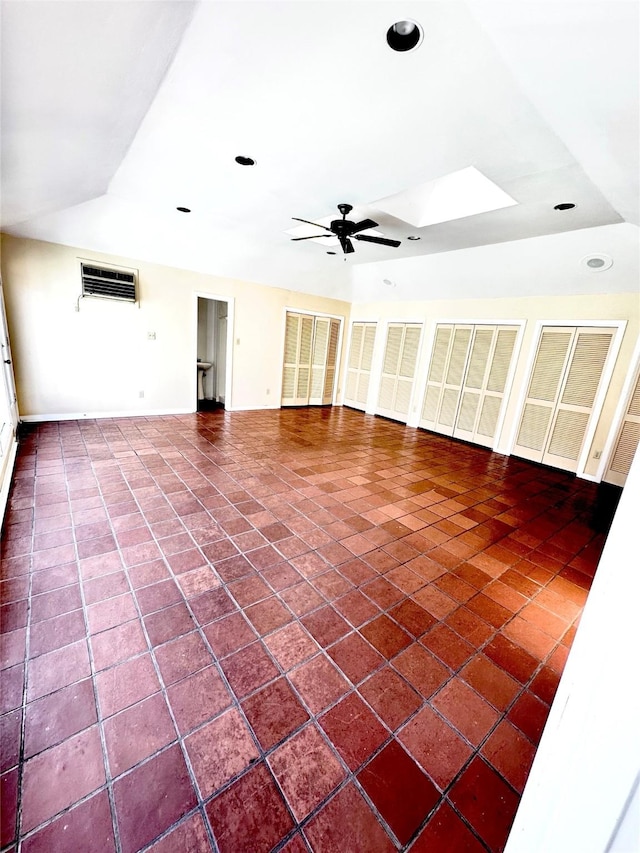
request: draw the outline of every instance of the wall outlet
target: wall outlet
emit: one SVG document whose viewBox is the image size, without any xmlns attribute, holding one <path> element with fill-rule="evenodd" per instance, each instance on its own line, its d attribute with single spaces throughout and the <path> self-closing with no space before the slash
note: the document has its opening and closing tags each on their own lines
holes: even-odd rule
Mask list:
<svg viewBox="0 0 640 853">
<path fill-rule="evenodd" d="M 268 387 L 266 390 L 266 395 L 270 395 L 270 390 Z"/>
<path fill-rule="evenodd" d="M 147 332 L 147 340 L 156 340 L 156 332 L 154 331 L 151 331 Z"/>
<path fill-rule="evenodd" d="M 140 390 L 139 393 L 139 398 L 144 398 L 145 394 L 144 390 Z"/>
</svg>

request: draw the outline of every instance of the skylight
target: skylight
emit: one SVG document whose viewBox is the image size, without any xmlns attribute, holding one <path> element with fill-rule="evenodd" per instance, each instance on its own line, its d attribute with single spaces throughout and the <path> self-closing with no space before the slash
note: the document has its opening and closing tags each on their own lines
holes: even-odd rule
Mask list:
<svg viewBox="0 0 640 853">
<path fill-rule="evenodd" d="M 475 168 L 471 166 L 371 203 L 371 207 L 383 211 L 416 227 L 423 227 L 466 217 L 515 205 L 519 203 Z"/>
</svg>

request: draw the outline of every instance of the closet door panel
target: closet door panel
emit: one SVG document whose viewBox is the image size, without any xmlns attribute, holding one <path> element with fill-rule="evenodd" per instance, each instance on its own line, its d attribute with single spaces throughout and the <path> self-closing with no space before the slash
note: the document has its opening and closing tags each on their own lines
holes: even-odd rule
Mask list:
<svg viewBox="0 0 640 853">
<path fill-rule="evenodd" d="M 604 477 L 605 481 L 623 487 L 633 459 L 640 441 L 640 371 L 639 371 L 631 398 L 617 438 L 614 447 L 608 469 Z"/>
<path fill-rule="evenodd" d="M 364 410 L 367 403 L 371 369 L 376 330 L 376 324 L 352 323 L 351 340 L 344 401 L 346 405 Z"/>
<path fill-rule="evenodd" d="M 420 423 L 420 426 L 430 429 L 435 429 L 443 390 L 443 382 L 453 337 L 453 325 L 437 325 L 429 369 L 426 390 Z"/>
<path fill-rule="evenodd" d="M 323 402 L 329 338 L 329 318 L 324 318 L 316 317 L 314 322 L 312 352 L 311 379 L 309 401 L 309 405 L 321 405 Z"/>
<path fill-rule="evenodd" d="M 422 325 L 416 324 L 389 324 L 385 349 L 382 373 L 379 388 L 377 413 L 406 422 L 409 412 Z"/>
</svg>

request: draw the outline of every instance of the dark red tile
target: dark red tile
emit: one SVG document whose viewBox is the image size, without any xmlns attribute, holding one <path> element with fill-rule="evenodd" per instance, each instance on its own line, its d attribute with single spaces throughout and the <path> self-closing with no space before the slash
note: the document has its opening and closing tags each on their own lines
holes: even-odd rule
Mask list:
<svg viewBox="0 0 640 853">
<path fill-rule="evenodd" d="M 455 672 L 474 655 L 476 649 L 464 640 L 460 636 L 443 624 L 439 623 L 421 639 L 421 643 Z"/>
<path fill-rule="evenodd" d="M 353 771 L 369 758 L 374 751 L 380 747 L 389 736 L 388 732 L 379 722 L 367 706 L 355 693 L 351 693 L 326 713 L 318 721 L 348 766 Z"/>
<path fill-rule="evenodd" d="M 459 678 L 455 677 L 445 685 L 431 701 L 432 705 L 438 709 L 442 715 L 446 719 L 474 745 L 478 746 L 497 721 L 499 717 L 499 713 L 463 681 Z"/>
<path fill-rule="evenodd" d="M 350 689 L 349 683 L 328 660 L 324 655 L 320 655 L 297 668 L 289 673 L 289 678 L 305 702 L 314 714 L 318 714 Z"/>
<path fill-rule="evenodd" d="M 96 603 L 87 607 L 87 620 L 90 634 L 97 634 L 138 617 L 134 597 L 130 592 L 125 594 Z"/>
<path fill-rule="evenodd" d="M 130 660 L 97 673 L 95 681 L 102 717 L 108 717 L 136 703 L 160 690 L 160 686 L 150 654 L 144 654 Z"/>
<path fill-rule="evenodd" d="M 289 739 L 272 753 L 268 760 L 270 766 L 296 819 L 299 823 L 342 782 L 346 775 L 340 763 L 316 727 L 312 723 Z"/>
<path fill-rule="evenodd" d="M 159 692 L 139 703 L 106 720 L 104 724 L 105 743 L 112 777 L 118 776 L 176 739 L 176 733 L 164 697 Z"/>
<path fill-rule="evenodd" d="M 22 800 L 22 830 L 26 833 L 103 785 L 106 781 L 100 737 L 98 727 L 94 726 L 31 758 L 24 765 Z M 55 779 L 55 784 L 43 785 L 42 779 Z"/>
<path fill-rule="evenodd" d="M 471 644 L 477 647 L 481 646 L 489 640 L 496 630 L 476 614 L 464 607 L 459 607 L 457 610 L 447 616 L 445 620 L 446 624 Z"/>
<path fill-rule="evenodd" d="M 391 828 L 399 842 L 404 846 L 408 842 L 427 816 L 435 807 L 440 799 L 440 793 L 430 780 L 400 745 L 397 741 L 391 741 L 358 775 L 358 780 L 382 816 Z"/>
<path fill-rule="evenodd" d="M 319 651 L 318 645 L 304 628 L 297 622 L 292 622 L 263 640 L 275 659 L 285 672 L 303 661 L 307 660 Z"/>
<path fill-rule="evenodd" d="M 272 591 L 269 587 L 257 574 L 251 576 L 230 584 L 228 588 L 230 592 L 240 607 L 246 607 L 272 595 Z"/>
<path fill-rule="evenodd" d="M 339 613 L 350 622 L 354 627 L 358 627 L 380 613 L 380 609 L 358 590 L 353 590 L 335 601 L 334 606 Z"/>
<path fill-rule="evenodd" d="M 143 616 L 170 606 L 182 600 L 182 596 L 179 589 L 173 580 L 166 580 L 140 588 L 136 592 L 136 598 L 141 612 Z"/>
<path fill-rule="evenodd" d="M 496 729 L 490 736 L 482 748 L 481 753 L 505 779 L 521 794 L 530 770 L 535 753 L 535 748 L 532 744 L 520 731 L 505 720 Z"/>
<path fill-rule="evenodd" d="M 539 698 L 548 705 L 551 705 L 558 687 L 560 678 L 559 674 L 547 666 L 543 666 L 534 678 L 529 689 Z"/>
<path fill-rule="evenodd" d="M 40 622 L 30 625 L 30 646 L 29 653 L 31 658 L 38 656 L 73 643 L 85 637 L 85 625 L 82 610 L 77 610 Z M 15 635 L 19 632 L 11 632 Z"/>
<path fill-rule="evenodd" d="M 203 630 L 217 658 L 221 659 L 256 640 L 256 633 L 239 611 L 206 625 Z"/>
<path fill-rule="evenodd" d="M 372 600 L 383 609 L 390 608 L 404 597 L 404 593 L 400 591 L 397 587 L 387 581 L 383 578 L 379 578 L 361 587 L 362 591 Z"/>
<path fill-rule="evenodd" d="M 443 802 L 434 815 L 429 821 L 411 848 L 411 853 L 437 853 L 437 851 L 451 851 L 457 853 L 486 853 L 486 849 L 446 801 Z"/>
<path fill-rule="evenodd" d="M 453 786 L 449 795 L 450 800 L 471 825 L 492 851 L 503 851 L 516 810 L 519 798 L 503 780 L 480 757 L 475 757 Z"/>
<path fill-rule="evenodd" d="M 313 612 L 302 618 L 302 623 L 318 643 L 325 648 L 348 633 L 351 629 L 347 622 L 331 607 L 327 606 Z"/>
<path fill-rule="evenodd" d="M 148 848 L 149 853 L 189 853 L 211 853 L 211 846 L 204 820 L 200 814 L 197 812 L 190 817 L 175 826 L 168 834 Z"/>
<path fill-rule="evenodd" d="M 483 649 L 483 653 L 491 660 L 520 682 L 526 684 L 538 667 L 539 661 L 519 646 L 509 640 L 501 634 L 497 634 Z"/>
<path fill-rule="evenodd" d="M 512 611 L 500 604 L 492 598 L 480 592 L 472 598 L 466 603 L 466 607 L 488 623 L 496 628 L 502 627 L 513 615 Z"/>
<path fill-rule="evenodd" d="M 276 596 L 272 596 L 252 606 L 245 608 L 244 612 L 256 631 L 260 636 L 264 636 L 289 623 L 293 620 L 292 614 Z"/>
<path fill-rule="evenodd" d="M 248 767 L 259 755 L 250 732 L 236 708 L 231 708 L 186 738 L 185 744 L 194 772 L 201 796 L 207 798 L 221 787 Z"/>
<path fill-rule="evenodd" d="M 91 604 L 121 595 L 129 591 L 129 586 L 127 581 L 127 577 L 124 571 L 118 571 L 83 582 L 83 591 L 86 604 Z"/>
<path fill-rule="evenodd" d="M 184 734 L 216 716 L 223 710 L 230 706 L 232 702 L 232 698 L 216 668 L 211 665 L 167 688 L 167 695 L 180 733 Z"/>
<path fill-rule="evenodd" d="M 285 679 L 279 679 L 257 692 L 243 702 L 242 706 L 249 722 L 255 733 L 262 748 L 267 751 L 306 722 L 309 716 Z"/>
<path fill-rule="evenodd" d="M 457 732 L 429 707 L 424 707 L 398 734 L 399 740 L 440 788 L 445 789 L 456 776 L 472 754 L 472 749 L 460 736 Z"/>
<path fill-rule="evenodd" d="M 93 652 L 94 662 L 96 670 L 100 670 L 118 663 L 148 650 L 147 643 L 140 624 L 136 619 L 91 637 L 91 645 Z"/>
<path fill-rule="evenodd" d="M 370 808 L 354 785 L 350 783 L 344 788 L 309 822 L 304 831 L 315 853 L 332 853 L 339 850 L 360 851 L 368 853 L 391 853 L 397 849 Z"/>
<path fill-rule="evenodd" d="M 288 563 L 280 563 L 262 571 L 260 576 L 276 591 L 281 591 L 294 585 L 301 580 L 301 576 Z"/>
<path fill-rule="evenodd" d="M 460 676 L 482 696 L 500 711 L 504 711 L 520 691 L 521 686 L 504 671 L 483 655 L 476 655 L 461 671 Z"/>
<path fill-rule="evenodd" d="M 194 630 L 195 623 L 185 604 L 177 604 L 145 617 L 144 622 L 151 644 L 156 646 Z"/>
<path fill-rule="evenodd" d="M 325 598 L 309 583 L 305 581 L 288 588 L 281 592 L 282 599 L 296 616 L 302 616 L 308 613 L 326 603 Z"/>
<path fill-rule="evenodd" d="M 261 642 L 256 642 L 244 648 L 223 660 L 221 665 L 236 696 L 242 699 L 280 674 Z"/>
<path fill-rule="evenodd" d="M 412 643 L 412 638 L 401 628 L 387 616 L 383 614 L 361 628 L 359 632 L 387 659 L 392 658 Z"/>
<path fill-rule="evenodd" d="M 85 679 L 48 695 L 27 705 L 25 717 L 25 758 L 30 757 L 53 745 L 58 743 L 96 723 L 97 717 L 93 687 L 91 679 Z"/>
<path fill-rule="evenodd" d="M 536 696 L 525 690 L 509 710 L 507 717 L 515 725 L 529 738 L 534 745 L 538 744 L 549 713 L 549 706 Z"/>
<path fill-rule="evenodd" d="M 2 682 L 2 688 L 0 691 L 0 714 L 4 714 L 9 712 L 22 705 L 24 677 L 24 665 L 20 664 L 3 671 L 1 676 Z"/>
<path fill-rule="evenodd" d="M 175 745 L 137 768 L 114 783 L 114 798 L 122 849 L 122 853 L 135 853 L 168 829 L 174 823 L 196 806 L 197 801 L 179 745 Z"/>
<path fill-rule="evenodd" d="M 18 796 L 19 770 L 17 767 L 0 776 L 0 845 L 4 846 L 12 842 L 16 836 L 16 832 L 18 805 Z M 11 847 L 9 853 L 14 853 L 15 848 Z"/>
<path fill-rule="evenodd" d="M 77 582 L 62 588 L 33 596 L 31 604 L 31 619 L 32 623 L 38 622 L 76 610 L 82 606 L 82 599 L 80 593 L 80 586 Z M 13 630 L 8 621 L 3 619 L 3 630 Z M 22 627 L 21 624 L 14 627 Z"/>
<path fill-rule="evenodd" d="M 221 617 L 236 611 L 236 607 L 227 592 L 221 587 L 217 588 L 211 589 L 204 593 L 190 599 L 189 603 L 196 619 L 200 625 L 204 625 Z"/>
<path fill-rule="evenodd" d="M 357 633 L 350 634 L 328 649 L 329 655 L 352 682 L 356 684 L 374 671 L 382 666 L 385 659 Z"/>
<path fill-rule="evenodd" d="M 429 698 L 450 676 L 449 670 L 441 664 L 438 660 L 419 644 L 415 643 L 394 659 L 393 665 L 412 685 L 424 698 Z"/>
<path fill-rule="evenodd" d="M 408 599 L 390 610 L 389 615 L 403 627 L 407 631 L 417 639 L 436 624 L 436 620 L 431 614 L 418 604 L 410 599 Z"/>
<path fill-rule="evenodd" d="M 108 853 L 115 853 L 116 850 L 108 794 L 103 790 L 69 811 L 23 841 L 22 850 L 26 853 L 70 853 L 81 850 L 93 850 Z"/>
<path fill-rule="evenodd" d="M 209 666 L 212 662 L 212 657 L 203 640 L 197 632 L 193 632 L 173 640 L 155 650 L 156 658 L 160 672 L 166 686 L 170 685 L 192 673 Z"/>
<path fill-rule="evenodd" d="M 422 698 L 393 670 L 389 667 L 385 667 L 380 671 L 376 673 L 359 687 L 359 691 L 389 728 L 394 731 L 412 715 L 422 705 Z"/>
<path fill-rule="evenodd" d="M 0 716 L 0 773 L 4 773 L 11 768 L 18 764 L 20 753 L 21 730 L 22 722 L 22 710 L 18 709 L 4 715 Z"/>
<path fill-rule="evenodd" d="M 55 650 L 30 661 L 28 667 L 27 701 L 31 702 L 54 691 L 87 677 L 91 674 L 88 650 L 86 640 L 82 640 Z"/>
<path fill-rule="evenodd" d="M 255 766 L 207 805 L 206 810 L 220 853 L 269 853 L 293 828 L 293 821 L 267 767 L 262 763 Z"/>
</svg>

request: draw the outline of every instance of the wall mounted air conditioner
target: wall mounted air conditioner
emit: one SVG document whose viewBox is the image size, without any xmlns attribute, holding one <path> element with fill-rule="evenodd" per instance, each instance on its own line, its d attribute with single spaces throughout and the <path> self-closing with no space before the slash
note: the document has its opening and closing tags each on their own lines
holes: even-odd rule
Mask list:
<svg viewBox="0 0 640 853">
<path fill-rule="evenodd" d="M 105 266 L 101 264 L 81 261 L 82 297 L 93 297 L 104 298 L 132 303 L 137 302 L 137 271 Z"/>
</svg>

